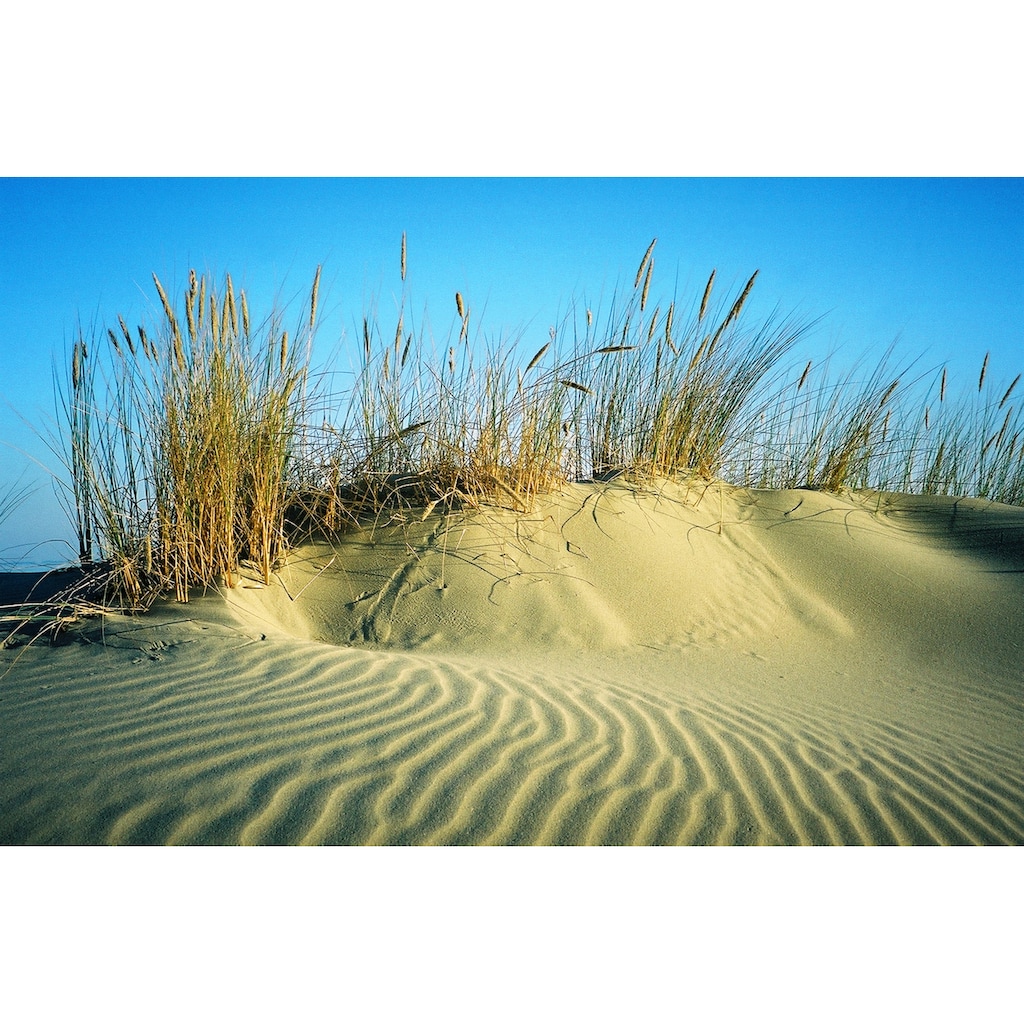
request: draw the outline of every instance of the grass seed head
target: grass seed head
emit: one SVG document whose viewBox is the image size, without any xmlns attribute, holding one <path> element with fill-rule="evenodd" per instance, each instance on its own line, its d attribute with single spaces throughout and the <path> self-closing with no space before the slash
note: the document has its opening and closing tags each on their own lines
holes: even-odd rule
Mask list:
<svg viewBox="0 0 1024 1024">
<path fill-rule="evenodd" d="M 1000 401 L 998 408 L 1001 409 L 1005 405 L 1021 378 L 1021 374 L 1018 374 L 1007 389 Z"/>
<path fill-rule="evenodd" d="M 316 318 L 319 286 L 321 274 L 322 266 L 318 264 L 315 274 L 311 292 L 310 305 L 309 330 L 311 336 L 313 332 Z"/>
<path fill-rule="evenodd" d="M 710 275 L 705 288 L 699 310 L 698 317 L 698 323 L 702 322 L 707 312 L 707 308 L 713 285 L 717 269 L 713 269 Z"/>
<path fill-rule="evenodd" d="M 648 262 L 658 238 L 654 238 L 649 245 L 642 259 L 636 274 L 634 285 L 634 289 L 638 288 Z"/>
<path fill-rule="evenodd" d="M 233 319 L 231 315 L 233 307 L 233 302 L 229 288 L 222 304 L 219 337 L 226 344 L 231 335 L 230 333 Z"/>
<path fill-rule="evenodd" d="M 744 306 L 755 282 L 760 270 L 755 270 L 746 284 L 744 289 L 739 298 L 730 312 L 728 320 L 733 320 L 738 317 Z"/>
<path fill-rule="evenodd" d="M 130 332 L 126 325 L 123 317 L 119 315 L 118 317 L 118 321 L 122 334 L 130 351 L 134 356 L 134 346 Z"/>
<path fill-rule="evenodd" d="M 879 408 L 883 408 L 886 404 L 895 392 L 899 384 L 899 378 L 896 378 L 889 386 L 882 396 L 879 402 Z"/>
<path fill-rule="evenodd" d="M 237 336 L 238 332 L 238 324 L 237 313 L 232 282 L 230 275 L 226 275 L 226 301 L 231 332 L 233 336 Z"/>
<path fill-rule="evenodd" d="M 200 288 L 197 305 L 198 320 L 197 321 L 197 329 L 201 330 L 205 319 L 206 304 L 207 282 L 205 274 L 200 277 L 199 284 Z"/>
<path fill-rule="evenodd" d="M 177 343 L 180 347 L 180 333 L 177 320 L 173 310 L 168 300 L 165 292 L 155 272 L 152 276 L 167 320 L 172 332 L 177 340 Z"/>
<path fill-rule="evenodd" d="M 524 375 L 529 373 L 534 368 L 550 347 L 550 342 L 543 345 L 530 361 L 525 370 Z"/>
<path fill-rule="evenodd" d="M 642 293 L 640 306 L 641 312 L 645 309 L 652 277 L 654 262 L 653 258 L 648 261 L 646 274 Z"/>
</svg>

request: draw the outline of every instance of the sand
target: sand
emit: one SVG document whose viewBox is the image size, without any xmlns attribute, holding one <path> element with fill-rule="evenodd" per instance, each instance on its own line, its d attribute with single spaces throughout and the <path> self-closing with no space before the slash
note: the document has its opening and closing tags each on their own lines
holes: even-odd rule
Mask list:
<svg viewBox="0 0 1024 1024">
<path fill-rule="evenodd" d="M 295 548 L 269 588 L 250 576 L 240 586 L 159 605 L 145 616 L 91 618 L 52 648 L 41 641 L 0 651 L 0 842 L 5 844 L 1004 845 L 1024 841 L 1024 511 L 979 500 L 885 494 L 747 490 L 713 482 L 631 484 L 620 480 L 570 485 L 529 514 L 496 509 L 447 516 L 415 514 Z M 7 577 L 7 595 L 27 581 Z"/>
</svg>

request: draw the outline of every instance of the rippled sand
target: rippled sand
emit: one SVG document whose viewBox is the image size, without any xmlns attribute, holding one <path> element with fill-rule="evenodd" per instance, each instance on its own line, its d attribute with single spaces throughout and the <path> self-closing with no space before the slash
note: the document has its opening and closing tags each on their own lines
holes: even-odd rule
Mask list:
<svg viewBox="0 0 1024 1024">
<path fill-rule="evenodd" d="M 1016 844 L 1024 840 L 1024 510 L 944 499 L 665 487 L 640 492 L 621 485 L 577 485 L 530 517 L 497 512 L 463 519 L 412 521 L 297 550 L 274 588 L 254 585 L 155 610 L 150 616 L 91 623 L 80 643 L 0 650 L 0 841 L 9 844 Z"/>
</svg>

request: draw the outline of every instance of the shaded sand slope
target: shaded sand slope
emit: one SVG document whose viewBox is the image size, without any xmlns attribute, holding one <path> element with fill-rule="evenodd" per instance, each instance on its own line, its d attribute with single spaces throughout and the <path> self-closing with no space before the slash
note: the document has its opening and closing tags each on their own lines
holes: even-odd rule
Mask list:
<svg viewBox="0 0 1024 1024">
<path fill-rule="evenodd" d="M 640 645 L 661 649 L 802 637 L 809 629 L 820 640 L 856 640 L 859 646 L 894 645 L 936 655 L 1015 663 L 1022 620 L 1016 599 L 1024 592 L 1024 510 L 980 501 L 867 494 L 840 497 L 807 491 L 747 491 L 716 485 L 664 485 L 654 491 L 621 485 L 574 485 L 529 516 L 495 511 L 369 529 L 297 550 L 279 576 L 282 586 L 264 589 L 252 584 L 228 593 L 232 607 L 254 624 L 332 643 L 369 643 L 404 649 L 513 650 L 619 650 Z"/>
<path fill-rule="evenodd" d="M 279 587 L 248 586 L 134 620 L 113 618 L 88 630 L 90 644 L 0 651 L 0 692 L 0 840 L 7 843 L 1020 843 L 1024 837 L 1024 707 L 1020 665 L 1024 623 L 1024 510 L 974 501 L 866 494 L 837 496 L 667 484 L 642 491 L 612 484 L 572 486 L 533 516 L 504 513 L 410 521 L 305 547 L 281 570 Z"/>
</svg>

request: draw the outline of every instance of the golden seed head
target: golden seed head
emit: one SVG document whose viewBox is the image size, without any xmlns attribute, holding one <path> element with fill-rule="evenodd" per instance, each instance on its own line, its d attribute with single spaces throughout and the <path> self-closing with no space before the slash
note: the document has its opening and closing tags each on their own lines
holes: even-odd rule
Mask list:
<svg viewBox="0 0 1024 1024">
<path fill-rule="evenodd" d="M 738 316 L 744 305 L 756 279 L 760 270 L 755 270 L 748 281 L 741 295 L 730 314 L 730 319 L 734 318 Z"/>
<path fill-rule="evenodd" d="M 232 335 L 237 335 L 238 331 L 238 327 L 237 314 L 232 283 L 230 275 L 226 275 L 226 288 L 227 294 L 226 298 L 229 321 Z"/>
<path fill-rule="evenodd" d="M 1021 374 L 1018 374 L 1016 378 L 1012 382 L 1004 394 L 999 404 L 998 408 L 1001 409 L 1005 404 L 1014 390 L 1021 378 Z"/>
<path fill-rule="evenodd" d="M 656 307 L 651 319 L 648 330 L 647 338 L 648 344 L 652 338 L 657 325 L 658 316 L 660 311 L 660 307 Z"/>
<path fill-rule="evenodd" d="M 195 296 L 194 292 L 190 292 L 187 297 L 186 306 L 186 313 L 187 327 L 190 339 L 194 344 L 197 339 L 194 306 Z"/>
<path fill-rule="evenodd" d="M 118 320 L 122 333 L 130 350 L 134 351 L 131 335 L 122 316 L 118 315 Z"/>
<path fill-rule="evenodd" d="M 693 356 L 687 370 L 687 374 L 692 373 L 700 362 L 708 346 L 712 339 L 708 334 L 703 340 Z"/>
<path fill-rule="evenodd" d="M 531 360 L 526 368 L 525 373 L 529 373 L 540 360 L 546 352 L 550 346 L 550 342 L 544 344 Z"/>
<path fill-rule="evenodd" d="M 701 322 L 706 314 L 708 303 L 717 269 L 713 269 L 710 275 L 704 292 L 699 311 L 698 318 L 698 322 Z"/>
<path fill-rule="evenodd" d="M 464 318 L 465 315 L 463 299 L 460 292 L 456 292 L 455 298 L 456 300 L 457 311 L 460 318 Z"/>
<path fill-rule="evenodd" d="M 198 309 L 198 327 L 201 328 L 204 320 L 206 305 L 206 295 L 207 283 L 205 273 L 200 279 L 200 288 L 197 307 Z"/>
<path fill-rule="evenodd" d="M 654 261 L 652 257 L 647 265 L 647 270 L 642 293 L 640 307 L 642 312 L 646 305 L 653 271 Z"/>
<path fill-rule="evenodd" d="M 635 278 L 634 289 L 638 287 L 648 261 L 655 246 L 657 238 L 653 238 L 642 259 Z"/>
<path fill-rule="evenodd" d="M 153 272 L 153 279 L 159 295 L 165 315 L 175 337 L 178 338 L 179 334 L 178 324 L 175 315 L 164 290 L 156 274 Z"/>
<path fill-rule="evenodd" d="M 309 325 L 309 331 L 311 335 L 314 329 L 317 309 L 318 292 L 321 274 L 322 266 L 318 265 L 316 269 L 314 280 L 311 293 Z"/>
</svg>

